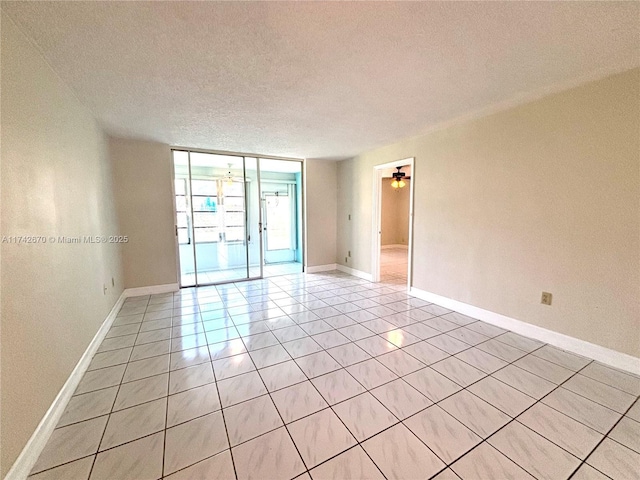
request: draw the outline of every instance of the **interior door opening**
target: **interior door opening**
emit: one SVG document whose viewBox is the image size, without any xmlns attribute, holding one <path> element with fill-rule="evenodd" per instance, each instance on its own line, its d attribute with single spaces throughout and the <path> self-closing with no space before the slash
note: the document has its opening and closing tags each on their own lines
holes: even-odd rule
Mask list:
<svg viewBox="0 0 640 480">
<path fill-rule="evenodd" d="M 412 225 L 413 209 L 413 158 L 374 167 L 374 216 L 372 274 L 374 280 L 394 284 L 405 284 L 409 289 L 411 284 Z"/>
</svg>

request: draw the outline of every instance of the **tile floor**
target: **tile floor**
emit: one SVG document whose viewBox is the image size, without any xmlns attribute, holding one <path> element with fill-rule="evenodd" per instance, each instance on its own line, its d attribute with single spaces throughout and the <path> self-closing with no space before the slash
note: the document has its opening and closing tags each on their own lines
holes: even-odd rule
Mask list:
<svg viewBox="0 0 640 480">
<path fill-rule="evenodd" d="M 205 271 L 198 274 L 198 282 L 203 285 L 215 283 L 226 282 L 246 278 L 247 273 L 246 268 L 225 269 L 212 271 Z M 285 262 L 283 263 L 267 264 L 263 266 L 262 277 L 267 278 L 289 274 L 302 273 L 302 264 L 299 262 Z M 196 277 L 194 273 L 186 273 L 181 276 L 181 285 L 195 285 L 196 281 Z M 249 275 L 253 278 L 261 276 L 260 267 L 257 265 L 249 267 Z"/>
<path fill-rule="evenodd" d="M 257 281 L 183 290 L 177 293 L 127 299 L 32 472 L 32 480 L 55 479 L 290 479 L 496 479 L 500 478 L 589 479 L 625 479 L 640 478 L 640 378 L 406 295 L 400 285 L 367 282 L 338 272 L 307 275 L 298 274 Z"/>
<path fill-rule="evenodd" d="M 406 247 L 403 248 L 394 246 L 389 246 L 381 249 L 380 256 L 380 280 L 385 283 L 397 285 L 407 285 L 408 261 L 408 251 Z"/>
</svg>

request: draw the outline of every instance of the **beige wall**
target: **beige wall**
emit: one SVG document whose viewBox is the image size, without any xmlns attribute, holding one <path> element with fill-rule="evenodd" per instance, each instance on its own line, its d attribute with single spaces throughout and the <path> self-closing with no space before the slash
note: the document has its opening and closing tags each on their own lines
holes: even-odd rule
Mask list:
<svg viewBox="0 0 640 480">
<path fill-rule="evenodd" d="M 395 188 L 391 187 L 391 178 L 382 178 L 381 219 L 381 245 L 408 245 L 409 225 L 409 210 L 410 188 L 409 184 L 410 180 L 405 180 L 406 186 L 403 188 Z"/>
<path fill-rule="evenodd" d="M 345 250 L 352 250 L 352 268 L 371 272 L 371 193 L 373 165 L 415 156 L 415 167 L 412 173 L 415 189 L 413 286 L 635 356 L 640 356 L 640 116 L 640 68 L 623 73 L 496 114 L 390 145 L 339 163 L 338 168 L 338 217 L 338 259 Z M 554 293 L 552 307 L 539 304 L 542 290 Z M 354 213 L 350 222 L 345 214 Z"/>
<path fill-rule="evenodd" d="M 44 415 L 122 291 L 121 256 L 117 244 L 63 244 L 50 242 L 49 237 L 95 235 L 115 235 L 119 233 L 112 194 L 112 181 L 105 136 L 91 115 L 53 72 L 15 25 L 2 14 L 1 72 L 1 235 L 6 236 L 45 236 L 46 244 L 1 244 L 1 359 L 1 476 L 5 475 Z"/>
<path fill-rule="evenodd" d="M 305 169 L 304 178 L 305 182 L 307 238 L 306 249 L 306 266 L 314 266 L 332 264 L 336 263 L 336 217 L 337 195 L 336 179 L 337 163 L 332 161 L 308 159 L 305 163 Z"/>
<path fill-rule="evenodd" d="M 175 223 L 172 190 L 173 175 L 171 150 L 168 145 L 146 141 L 122 139 L 110 137 L 109 142 L 109 151 L 114 170 L 114 190 L 122 235 L 127 235 L 129 240 L 122 248 L 123 256 L 125 288 L 142 287 L 177 283 L 177 270 L 175 236 Z"/>
</svg>

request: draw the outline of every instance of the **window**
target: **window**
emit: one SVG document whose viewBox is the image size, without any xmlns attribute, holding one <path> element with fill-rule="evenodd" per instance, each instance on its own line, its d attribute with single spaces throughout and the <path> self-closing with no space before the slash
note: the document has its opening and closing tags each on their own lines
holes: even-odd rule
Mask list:
<svg viewBox="0 0 640 480">
<path fill-rule="evenodd" d="M 218 196 L 218 181 L 214 180 L 192 180 L 191 184 L 192 188 L 193 215 L 194 237 L 198 243 L 217 242 L 220 238 L 218 210 L 219 201 Z"/>
<path fill-rule="evenodd" d="M 289 196 L 274 194 L 265 195 L 267 224 L 266 247 L 268 251 L 290 249 L 292 248 L 292 224 L 291 220 L 292 214 L 291 205 Z"/>
<path fill-rule="evenodd" d="M 188 201 L 187 188 L 187 178 L 177 178 L 175 181 L 176 207 L 177 217 L 177 231 L 179 244 L 189 244 L 191 243 L 189 223 L 190 213 L 190 209 Z"/>
<path fill-rule="evenodd" d="M 229 242 L 234 241 L 244 241 L 245 235 L 245 231 L 244 192 L 244 186 L 243 182 L 236 181 L 228 182 L 223 180 L 223 201 L 224 205 L 223 226 L 225 234 L 225 240 Z"/>
<path fill-rule="evenodd" d="M 242 181 L 234 181 L 230 184 L 224 179 L 209 180 L 191 179 L 191 196 L 188 195 L 188 178 L 176 178 L 175 183 L 178 240 L 179 244 L 191 244 L 191 221 L 193 221 L 193 235 L 198 243 L 210 243 L 222 241 L 244 241 L 245 235 L 245 215 L 244 186 Z M 191 198 L 192 205 L 188 204 Z"/>
</svg>

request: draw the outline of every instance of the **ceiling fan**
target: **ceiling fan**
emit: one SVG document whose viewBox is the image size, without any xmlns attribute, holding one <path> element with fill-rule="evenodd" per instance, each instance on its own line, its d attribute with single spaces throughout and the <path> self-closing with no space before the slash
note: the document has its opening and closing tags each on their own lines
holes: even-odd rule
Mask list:
<svg viewBox="0 0 640 480">
<path fill-rule="evenodd" d="M 403 188 L 406 184 L 405 180 L 410 180 L 411 178 L 410 176 L 406 176 L 406 173 L 400 170 L 404 167 L 400 166 L 396 167 L 397 171 L 392 173 L 392 179 L 391 186 L 394 188 Z"/>
</svg>

